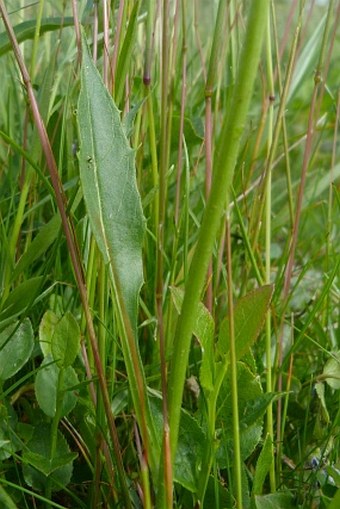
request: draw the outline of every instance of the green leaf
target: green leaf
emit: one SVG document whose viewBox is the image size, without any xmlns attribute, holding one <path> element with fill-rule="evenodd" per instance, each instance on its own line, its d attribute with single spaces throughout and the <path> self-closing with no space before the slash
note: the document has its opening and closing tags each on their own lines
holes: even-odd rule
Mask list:
<svg viewBox="0 0 340 509">
<path fill-rule="evenodd" d="M 116 98 L 119 105 L 123 93 L 126 77 L 129 67 L 131 60 L 132 53 L 134 46 L 136 38 L 136 33 L 138 22 L 138 14 L 141 2 L 141 0 L 135 1 L 130 15 L 129 20 L 124 39 L 122 46 L 119 52 L 119 56 L 115 78 L 116 78 L 115 88 L 116 90 Z"/>
<path fill-rule="evenodd" d="M 315 207 L 315 203 L 321 202 L 326 193 L 329 188 L 330 182 L 329 173 L 327 172 L 322 176 L 318 167 L 313 174 L 313 172 L 309 173 L 309 177 L 306 183 L 302 204 L 302 210 L 305 211 L 309 205 L 310 206 Z M 282 181 L 277 182 L 277 187 L 273 192 L 274 201 L 273 202 L 273 210 L 275 210 L 275 214 L 273 217 L 273 230 L 278 230 L 286 225 L 289 220 L 289 205 L 286 200 L 283 193 L 280 192 L 285 181 L 285 177 L 282 177 Z M 307 284 L 304 289 L 307 294 L 305 297 L 305 302 L 308 303 L 313 296 L 320 283 L 318 281 L 314 281 L 311 289 Z M 332 179 L 335 183 L 340 177 L 340 165 L 338 162 L 332 169 Z M 293 189 L 297 188 L 300 182 L 298 178 L 294 184 Z M 312 293 L 311 298 L 309 295 Z"/>
<path fill-rule="evenodd" d="M 237 364 L 238 401 L 240 421 L 241 424 L 243 421 L 244 427 L 260 419 L 265 411 L 264 405 L 260 405 L 263 411 L 262 414 L 256 412 L 257 414 L 257 419 L 250 419 L 249 416 L 254 414 L 254 405 L 257 400 L 261 399 L 264 394 L 259 378 L 256 374 L 252 373 L 248 367 L 244 363 L 239 361 Z M 231 397 L 231 386 L 230 373 L 225 377 L 218 399 L 218 414 L 222 420 L 223 426 L 227 426 L 226 431 L 232 433 L 232 422 L 231 418 L 232 414 Z"/>
<path fill-rule="evenodd" d="M 278 399 L 279 395 L 275 393 L 264 393 L 257 397 L 253 400 L 249 400 L 246 404 L 244 410 L 244 415 L 240 416 L 242 424 L 249 426 L 253 424 L 261 418 L 265 413 L 268 406 L 274 399 Z"/>
<path fill-rule="evenodd" d="M 249 348 L 257 338 L 263 325 L 267 311 L 269 307 L 273 291 L 273 285 L 265 285 L 251 292 L 240 299 L 236 304 L 234 310 L 235 343 L 236 347 L 236 354 L 237 360 L 241 359 L 247 352 Z M 227 318 L 222 322 L 219 336 L 217 344 L 217 352 L 223 359 L 229 352 L 229 319 Z"/>
<path fill-rule="evenodd" d="M 51 339 L 54 333 L 55 328 L 59 320 L 58 316 L 51 310 L 47 310 L 44 314 L 41 320 L 39 327 L 39 341 L 40 347 L 45 358 L 48 354 L 52 354 Z"/>
<path fill-rule="evenodd" d="M 6 318 L 17 315 L 25 310 L 29 304 L 33 302 L 35 298 L 40 292 L 43 281 L 43 276 L 34 277 L 25 281 L 15 288 L 10 294 L 6 300 L 1 307 L 2 307 L 0 315 L 0 322 Z"/>
<path fill-rule="evenodd" d="M 224 482 L 223 484 L 217 479 L 211 475 L 209 478 L 207 487 L 206 492 L 204 498 L 204 508 L 214 508 L 218 505 L 215 503 L 219 500 L 221 508 L 230 508 L 234 506 L 234 499 L 228 490 Z"/>
<path fill-rule="evenodd" d="M 25 452 L 25 461 L 34 468 L 38 471 L 42 473 L 47 477 L 48 476 L 58 469 L 74 461 L 77 457 L 77 453 L 67 453 L 59 455 L 53 458 L 54 459 L 47 458 L 41 454 L 30 451 Z"/>
<path fill-rule="evenodd" d="M 13 502 L 12 498 L 10 497 L 2 486 L 0 486 L 0 506 L 4 509 L 17 509 L 17 505 Z"/>
<path fill-rule="evenodd" d="M 50 459 L 51 442 L 51 431 L 49 426 L 45 425 L 38 425 L 35 429 L 32 438 L 27 444 L 27 448 L 23 455 L 23 471 L 25 482 L 33 488 L 39 491 L 45 490 L 48 479 L 52 479 L 52 490 L 57 491 L 61 490 L 70 482 L 73 469 L 72 463 L 76 456 L 71 453 L 65 438 L 58 429 L 56 452 L 53 460 Z M 50 475 L 46 474 L 50 471 Z"/>
<path fill-rule="evenodd" d="M 292 509 L 297 506 L 293 502 L 293 498 L 291 494 L 287 493 L 272 493 L 274 494 L 263 495 L 259 495 L 255 496 L 255 503 L 256 509 Z"/>
<path fill-rule="evenodd" d="M 316 64 L 319 57 L 320 46 L 320 42 L 322 38 L 327 15 L 325 14 L 320 20 L 318 25 L 315 30 L 314 29 L 309 40 L 305 43 L 303 48 L 296 63 L 291 83 L 286 102 L 288 103 L 295 94 L 301 87 L 301 83 L 303 79 L 310 78 L 313 72 L 313 68 Z"/>
<path fill-rule="evenodd" d="M 138 295 L 143 281 L 142 256 L 142 245 L 144 229 L 144 221 L 139 193 L 137 189 L 134 159 L 134 152 L 130 147 L 122 126 L 119 112 L 107 90 L 89 54 L 85 39 L 83 39 L 83 60 L 81 76 L 81 88 L 78 106 L 78 121 L 80 137 L 80 176 L 86 205 L 92 230 L 105 262 L 110 262 L 117 286 L 120 290 L 132 327 L 136 328 Z"/>
<path fill-rule="evenodd" d="M 80 349 L 80 341 L 81 337 L 80 330 L 78 323 L 70 311 L 68 311 L 55 325 L 53 334 L 51 338 L 52 344 L 51 343 L 53 357 L 59 368 L 66 368 L 72 365 Z"/>
<path fill-rule="evenodd" d="M 30 244 L 26 252 L 22 256 L 19 260 L 15 267 L 12 277 L 12 281 L 21 273 L 25 271 L 25 269 L 42 255 L 44 254 L 57 237 L 59 233 L 61 222 L 59 214 L 56 214 L 48 223 L 41 228 L 39 232 Z"/>
<path fill-rule="evenodd" d="M 122 122 L 122 127 L 124 131 L 127 138 L 128 138 L 132 135 L 133 131 L 134 124 L 135 118 L 138 112 L 144 103 L 146 99 L 145 98 L 137 102 L 127 113 L 124 118 Z"/>
<path fill-rule="evenodd" d="M 325 385 L 321 382 L 317 382 L 315 385 L 315 390 L 318 397 L 320 401 L 323 415 L 324 419 L 327 424 L 330 423 L 330 417 L 328 412 L 326 403 L 325 398 Z"/>
<path fill-rule="evenodd" d="M 339 465 L 335 464 L 331 464 L 331 465 L 326 466 L 325 471 L 328 477 L 328 482 L 330 482 L 336 486 L 338 488 L 340 488 L 340 472 Z"/>
<path fill-rule="evenodd" d="M 48 355 L 43 361 L 36 377 L 35 384 L 35 391 L 37 400 L 40 407 L 48 417 L 54 417 L 56 413 L 58 392 L 58 383 L 60 371 L 58 367 L 53 361 L 52 356 Z M 74 391 L 69 389 L 78 385 L 79 381 L 75 371 L 71 366 L 70 366 L 65 369 L 64 378 L 63 376 L 64 384 L 59 390 L 63 392 L 62 405 L 61 403 L 60 417 L 66 416 L 75 406 L 77 402 L 77 396 Z"/>
<path fill-rule="evenodd" d="M 175 459 L 174 480 L 191 492 L 197 492 L 197 487 L 198 469 L 201 465 L 203 456 L 203 449 L 207 438 L 204 432 L 195 419 L 185 411 L 181 409 L 181 416 L 178 447 Z M 150 398 L 150 405 L 153 413 L 158 436 L 160 441 L 162 436 L 163 417 L 162 410 L 162 400 L 161 396 L 153 391 L 154 397 Z"/>
<path fill-rule="evenodd" d="M 328 360 L 325 366 L 323 371 L 323 375 L 327 383 L 331 388 L 336 390 L 340 388 L 340 351 L 333 353 L 332 357 Z"/>
<path fill-rule="evenodd" d="M 186 412 L 182 410 L 180 425 L 178 447 L 176 452 L 175 463 L 174 480 L 193 493 L 197 492 L 198 467 L 202 463 L 203 453 L 203 446 L 207 438 L 195 419 Z M 200 466 L 204 469 L 204 464 Z"/>
<path fill-rule="evenodd" d="M 256 423 L 240 430 L 240 448 L 241 458 L 244 462 L 252 454 L 260 442 L 263 432 L 263 425 L 260 421 Z M 220 442 L 216 454 L 216 460 L 220 469 L 224 469 L 230 467 L 230 458 L 233 457 L 234 452 L 232 435 L 231 431 L 227 432 L 224 428 L 220 437 Z"/>
<path fill-rule="evenodd" d="M 263 393 L 262 387 L 258 376 L 250 371 L 250 369 L 242 362 L 238 362 L 237 367 L 238 400 L 239 414 L 240 434 L 241 456 L 243 460 L 247 459 L 259 443 L 261 439 L 263 428 L 263 417 L 268 403 L 268 399 Z M 231 385 L 230 376 L 226 376 L 224 380 L 219 394 L 217 411 L 216 428 L 221 430 L 221 441 L 217 453 L 217 457 L 220 468 L 228 468 L 228 463 L 227 458 L 232 454 L 233 446 L 233 439 L 231 393 Z"/>
<path fill-rule="evenodd" d="M 201 345 L 202 355 L 202 361 L 200 371 L 200 382 L 202 387 L 208 392 L 213 390 L 213 385 L 215 368 L 214 359 L 214 333 L 215 327 L 214 320 L 210 313 L 203 303 L 200 302 L 198 306 L 197 317 L 193 332 Z M 177 313 L 180 313 L 181 308 L 184 296 L 184 291 L 176 287 L 171 287 L 171 292 Z"/>
<path fill-rule="evenodd" d="M 329 504 L 327 509 L 338 509 L 340 506 L 340 489 L 338 489 L 330 504 Z"/>
<path fill-rule="evenodd" d="M 194 147 L 196 145 L 201 144 L 204 136 L 204 128 L 201 126 L 195 126 L 190 118 L 184 116 L 184 135 L 187 146 L 190 148 Z M 174 114 L 172 117 L 172 132 L 173 134 L 171 138 L 171 148 L 174 150 L 178 149 L 178 142 L 180 131 L 181 116 Z M 200 128 L 202 132 L 200 132 L 196 127 Z"/>
<path fill-rule="evenodd" d="M 257 461 L 254 478 L 253 485 L 253 494 L 258 495 L 262 493 L 263 487 L 264 482 L 269 471 L 271 465 L 273 461 L 273 450 L 271 437 L 267 433 L 261 452 Z"/>
<path fill-rule="evenodd" d="M 11 325 L 0 333 L 0 380 L 6 380 L 15 374 L 24 366 L 31 356 L 34 346 L 34 339 L 33 332 L 30 320 L 26 318 L 18 326 L 18 322 Z"/>
<path fill-rule="evenodd" d="M 40 27 L 40 35 L 46 32 L 52 31 L 59 30 L 64 27 L 74 26 L 74 22 L 73 18 L 69 17 L 56 17 L 54 18 L 47 18 L 42 20 Z M 18 42 L 20 43 L 24 41 L 29 39 L 33 39 L 36 31 L 36 26 L 37 22 L 36 19 L 32 19 L 19 24 L 14 27 L 14 31 Z M 0 57 L 7 52 L 12 50 L 12 46 L 8 38 L 7 32 L 2 32 L 0 35 Z"/>
<path fill-rule="evenodd" d="M 17 416 L 14 411 L 10 404 L 5 400 L 0 406 L 0 461 L 4 460 L 11 457 L 14 453 L 21 449 L 22 445 L 22 441 L 18 438 L 17 433 L 17 429 L 18 421 Z"/>
</svg>

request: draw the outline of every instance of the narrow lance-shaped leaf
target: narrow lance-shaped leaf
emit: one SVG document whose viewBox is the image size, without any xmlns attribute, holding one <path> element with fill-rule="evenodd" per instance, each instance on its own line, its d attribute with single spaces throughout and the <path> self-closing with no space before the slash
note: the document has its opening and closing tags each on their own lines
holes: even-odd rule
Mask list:
<svg viewBox="0 0 340 509">
<path fill-rule="evenodd" d="M 254 495 L 258 495 L 262 493 L 264 482 L 266 477 L 268 473 L 273 460 L 272 447 L 272 442 L 271 438 L 269 434 L 267 434 L 260 454 L 257 463 L 254 478 L 253 491 Z"/>
<path fill-rule="evenodd" d="M 64 18 L 58 17 L 53 18 L 47 18 L 42 20 L 40 27 L 40 35 L 46 32 L 55 31 L 65 27 L 74 26 L 74 21 L 73 17 L 68 17 Z M 22 42 L 26 40 L 33 39 L 35 34 L 37 21 L 36 19 L 32 19 L 19 24 L 14 27 L 14 31 L 18 42 Z M 8 38 L 7 32 L 0 32 L 0 56 L 12 50 L 12 46 Z"/>
<path fill-rule="evenodd" d="M 134 153 L 130 146 L 122 125 L 119 112 L 107 90 L 89 54 L 85 40 L 83 38 L 83 60 L 81 80 L 81 88 L 78 106 L 78 118 L 80 137 L 80 176 L 87 209 L 93 233 L 106 263 L 110 262 L 132 325 L 135 329 L 137 310 L 137 302 L 139 291 L 143 281 L 142 264 L 142 243 L 144 228 L 144 221 L 139 193 L 137 189 L 135 172 Z"/>
<path fill-rule="evenodd" d="M 157 449 L 148 445 L 157 443 L 152 415 L 148 406 L 145 377 L 137 343 L 134 338 L 137 332 L 137 307 L 139 291 L 143 281 L 142 258 L 142 245 L 144 230 L 144 218 L 136 181 L 134 155 L 122 126 L 119 112 L 107 90 L 95 66 L 83 36 L 83 55 L 81 79 L 81 88 L 78 105 L 78 119 L 80 138 L 80 176 L 87 210 L 92 231 L 105 262 L 109 264 L 115 290 L 121 328 L 122 349 L 126 366 L 133 403 L 137 419 L 152 468 L 156 470 L 159 461 Z"/>
</svg>

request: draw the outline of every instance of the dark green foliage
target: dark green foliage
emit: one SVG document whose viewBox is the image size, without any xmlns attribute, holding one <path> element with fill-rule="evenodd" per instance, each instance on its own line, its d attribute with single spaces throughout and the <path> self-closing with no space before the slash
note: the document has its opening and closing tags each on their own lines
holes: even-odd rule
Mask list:
<svg viewBox="0 0 340 509">
<path fill-rule="evenodd" d="M 169 2 L 139 1 L 106 2 L 110 12 L 104 16 L 103 2 L 76 1 L 82 28 L 75 21 L 71 2 L 40 1 L 30 6 L 15 0 L 5 4 L 25 61 L 56 162 L 57 175 L 52 173 L 13 48 L 2 23 L 0 42 L 0 506 L 8 509 L 34 507 L 85 508 L 104 507 L 164 508 L 337 509 L 340 498 L 340 418 L 339 245 L 340 217 L 338 128 L 339 124 L 337 2 L 258 2 L 250 32 L 248 28 L 251 1 Z M 252 54 L 251 34 L 270 5 L 269 31 L 261 30 L 265 41 L 259 58 Z M 70 228 L 73 254 L 59 214 L 55 191 L 57 185 Z M 100 380 L 104 381 L 116 435 L 111 434 Z M 210 155 L 213 169 L 212 183 L 208 175 Z M 89 304 L 85 307 L 79 277 Z M 206 278 L 205 264 L 212 261 Z M 82 33 L 78 42 L 75 27 Z"/>
</svg>

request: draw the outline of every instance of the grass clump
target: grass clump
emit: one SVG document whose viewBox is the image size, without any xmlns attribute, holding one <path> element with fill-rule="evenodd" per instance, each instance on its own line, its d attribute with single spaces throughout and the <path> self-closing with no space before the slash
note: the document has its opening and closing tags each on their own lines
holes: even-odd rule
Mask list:
<svg viewBox="0 0 340 509">
<path fill-rule="evenodd" d="M 0 104 L 0 236 L 0 432 L 1 500 L 5 507 L 144 507 L 333 508 L 339 496 L 339 253 L 336 241 L 339 230 L 339 173 L 337 142 L 340 107 L 335 55 L 340 50 L 336 29 L 340 14 L 339 3 L 269 2 L 170 2 L 136 1 L 59 3 L 42 0 L 25 8 L 19 0 L 7 5 L 1 0 L 0 58 L 2 85 Z"/>
</svg>

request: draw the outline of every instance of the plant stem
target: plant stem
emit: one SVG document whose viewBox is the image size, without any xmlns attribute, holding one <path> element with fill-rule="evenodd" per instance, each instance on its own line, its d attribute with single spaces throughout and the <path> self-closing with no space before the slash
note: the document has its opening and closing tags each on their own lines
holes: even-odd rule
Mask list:
<svg viewBox="0 0 340 509">
<path fill-rule="evenodd" d="M 34 81 L 34 77 L 36 69 L 35 68 L 38 49 L 38 45 L 39 41 L 42 18 L 44 6 L 44 0 L 40 0 L 39 2 L 39 6 L 36 21 L 35 32 L 33 41 L 33 45 L 32 49 L 31 58 L 30 73 L 32 81 Z"/>
<path fill-rule="evenodd" d="M 273 98 L 275 97 L 273 75 L 272 59 L 271 34 L 270 14 L 269 12 L 267 24 L 266 45 L 267 81 L 267 101 L 269 102 L 268 113 L 268 129 L 267 158 L 269 159 L 272 152 L 273 132 L 273 119 L 274 115 L 273 106 Z M 265 280 L 268 285 L 271 281 L 271 211 L 272 207 L 271 200 L 271 172 L 272 166 L 267 166 L 267 175 L 265 193 Z M 271 345 L 272 332 L 271 323 L 271 313 L 269 309 L 266 315 L 265 339 L 266 343 L 266 390 L 268 393 L 272 392 L 272 376 Z M 274 448 L 273 439 L 274 435 L 273 418 L 273 407 L 271 402 L 267 409 L 267 429 L 271 442 L 271 447 L 272 457 L 274 457 Z M 276 491 L 275 464 L 273 460 L 270 467 L 270 484 L 272 493 Z"/>
<path fill-rule="evenodd" d="M 225 38 L 224 29 L 226 21 L 227 5 L 224 0 L 220 0 L 216 17 L 216 21 L 207 77 L 205 89 L 205 148 L 206 164 L 205 187 L 206 199 L 208 199 L 211 187 L 212 177 L 212 143 L 213 131 L 212 108 L 212 98 L 214 87 L 216 83 L 219 60 Z M 211 314 L 213 307 L 213 267 L 212 260 L 210 260 L 208 269 L 206 297 L 206 305 Z"/>
<path fill-rule="evenodd" d="M 185 5 L 184 0 L 182 0 L 182 70 L 182 86 L 181 97 L 180 120 L 180 124 L 178 146 L 177 168 L 176 183 L 175 215 L 175 223 L 178 229 L 181 192 L 181 182 L 183 162 L 183 140 L 184 126 L 185 112 L 186 100 L 187 78 L 187 53 L 186 30 Z"/>
<path fill-rule="evenodd" d="M 289 258 L 287 263 L 283 293 L 284 300 L 287 300 L 288 296 L 294 262 L 302 207 L 302 203 L 305 186 L 306 178 L 312 151 L 312 144 L 314 136 L 314 124 L 315 122 L 314 117 L 318 92 L 322 82 L 322 71 L 326 54 L 326 44 L 330 28 L 334 3 L 334 0 L 330 0 L 328 8 L 328 12 L 321 45 L 319 59 L 314 79 L 315 84 L 312 97 L 308 122 L 307 135 L 299 188 L 297 202 L 294 225 L 290 248 Z"/>
<path fill-rule="evenodd" d="M 57 392 L 56 395 L 56 410 L 51 425 L 51 434 L 50 455 L 50 459 L 52 462 L 56 454 L 57 449 L 58 435 L 58 427 L 60 419 L 61 409 L 62 404 L 64 396 L 63 388 L 64 384 L 64 378 L 65 370 L 61 366 L 58 370 Z M 47 478 L 46 487 L 46 498 L 51 501 L 52 495 L 52 480 L 51 475 Z M 50 507 L 49 502 L 46 507 Z"/>
<path fill-rule="evenodd" d="M 167 368 L 165 352 L 165 341 L 163 307 L 164 290 L 163 285 L 163 252 L 165 220 L 166 214 L 167 183 L 166 176 L 168 167 L 170 135 L 168 137 L 169 125 L 170 56 L 169 31 L 169 19 L 170 7 L 169 0 L 163 0 L 162 45 L 162 62 L 161 95 L 160 138 L 159 173 L 158 207 L 159 207 L 158 229 L 156 233 L 157 239 L 157 257 L 156 268 L 157 272 L 156 295 L 156 307 L 157 313 L 161 371 L 162 402 L 163 420 L 163 453 L 161 456 L 161 463 L 162 485 L 164 488 L 166 507 L 172 507 L 173 502 L 172 497 L 172 462 L 170 446 L 169 427 L 168 399 L 167 390 Z"/>
<path fill-rule="evenodd" d="M 168 386 L 170 419 L 172 461 L 174 461 L 178 439 L 181 404 L 192 332 L 196 317 L 197 309 L 206 276 L 206 272 L 221 219 L 227 200 L 237 158 L 240 140 L 242 134 L 251 97 L 261 51 L 263 37 L 266 26 L 269 4 L 268 0 L 251 3 L 243 50 L 241 57 L 229 115 L 225 119 L 214 163 L 214 176 L 210 194 L 188 276 L 182 308 L 178 321 L 175 334 L 172 360 Z"/>
<path fill-rule="evenodd" d="M 242 509 L 242 465 L 240 447 L 240 432 L 239 421 L 238 398 L 237 375 L 237 364 L 235 338 L 234 316 L 233 293 L 232 264 L 231 242 L 230 217 L 228 217 L 226 227 L 227 225 L 226 240 L 227 262 L 228 298 L 228 308 L 230 347 L 230 369 L 231 389 L 232 411 L 233 443 L 233 455 L 234 465 L 235 485 L 235 495 L 237 508 Z"/>
</svg>

